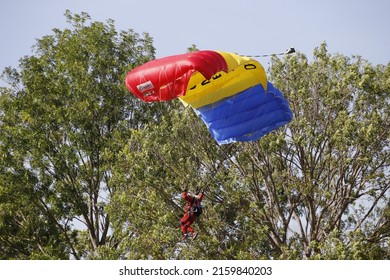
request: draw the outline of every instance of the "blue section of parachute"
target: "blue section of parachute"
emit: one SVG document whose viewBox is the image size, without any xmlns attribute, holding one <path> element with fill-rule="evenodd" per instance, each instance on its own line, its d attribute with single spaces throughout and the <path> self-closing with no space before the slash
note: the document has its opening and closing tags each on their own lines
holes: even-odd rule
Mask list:
<svg viewBox="0 0 390 280">
<path fill-rule="evenodd" d="M 272 85 L 269 81 L 266 92 L 260 84 L 239 93 L 231 97 L 195 110 L 206 125 L 214 138 L 219 144 L 226 144 L 239 141 L 255 141 L 272 131 L 286 124 L 291 121 L 293 114 L 289 107 L 288 101 L 283 96 L 281 92 Z"/>
</svg>

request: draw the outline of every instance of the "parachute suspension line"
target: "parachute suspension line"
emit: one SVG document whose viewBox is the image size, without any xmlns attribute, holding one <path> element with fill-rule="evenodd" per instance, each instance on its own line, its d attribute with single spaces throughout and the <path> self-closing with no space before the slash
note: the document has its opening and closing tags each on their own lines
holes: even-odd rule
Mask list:
<svg viewBox="0 0 390 280">
<path fill-rule="evenodd" d="M 292 54 L 296 52 L 294 47 L 292 47 L 288 48 L 285 52 L 277 53 L 266 54 L 254 55 L 241 55 L 244 56 L 254 58 L 264 57 L 275 56 L 279 56 Z M 264 106 L 264 105 L 265 104 L 261 105 Z"/>
<path fill-rule="evenodd" d="M 290 47 L 290 48 L 285 51 L 286 52 L 278 53 L 267 54 L 255 55 L 243 55 L 241 56 L 252 57 L 261 57 L 276 56 L 285 55 L 295 53 L 295 49 L 294 47 Z"/>
</svg>

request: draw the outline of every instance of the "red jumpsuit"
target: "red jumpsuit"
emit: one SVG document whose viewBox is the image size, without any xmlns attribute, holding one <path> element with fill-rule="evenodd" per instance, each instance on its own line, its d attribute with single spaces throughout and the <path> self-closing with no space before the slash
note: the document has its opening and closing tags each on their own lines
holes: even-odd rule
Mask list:
<svg viewBox="0 0 390 280">
<path fill-rule="evenodd" d="M 182 191 L 182 195 L 183 199 L 187 201 L 187 203 L 185 207 L 185 213 L 181 220 L 180 221 L 181 230 L 184 235 L 185 235 L 189 233 L 194 234 L 194 230 L 191 226 L 192 223 L 196 220 L 197 216 L 194 214 L 192 210 L 193 206 L 195 206 L 199 205 L 203 198 L 203 192 L 202 192 L 197 196 L 198 198 L 193 197 L 186 194 L 188 193 Z"/>
</svg>

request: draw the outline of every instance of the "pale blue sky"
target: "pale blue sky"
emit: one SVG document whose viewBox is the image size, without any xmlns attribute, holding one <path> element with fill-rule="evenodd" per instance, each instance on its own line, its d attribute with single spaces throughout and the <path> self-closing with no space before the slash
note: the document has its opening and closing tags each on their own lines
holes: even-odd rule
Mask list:
<svg viewBox="0 0 390 280">
<path fill-rule="evenodd" d="M 312 58 L 313 49 L 326 40 L 330 52 L 348 55 L 359 54 L 374 64 L 387 64 L 390 60 L 390 1 L 386 0 L 331 0 L 325 1 L 311 0 L 297 0 L 293 1 L 281 0 L 242 0 L 238 1 L 228 0 L 199 0 L 195 1 L 177 0 L 111 0 L 107 1 L 97 0 L 68 0 L 64 1 L 46 0 L 1 0 L 0 9 L 0 70 L 7 66 L 17 67 L 19 58 L 31 53 L 31 46 L 35 43 L 35 39 L 52 33 L 52 29 L 57 27 L 62 29 L 68 27 L 64 15 L 65 9 L 70 9 L 73 13 L 86 12 L 91 16 L 92 20 L 105 21 L 110 18 L 114 20 L 117 30 L 133 29 L 137 33 L 147 32 L 153 37 L 158 57 L 186 52 L 187 47 L 194 43 L 201 49 L 211 49 L 229 51 L 244 54 L 263 54 L 286 51 L 290 46 Z M 268 59 L 257 59 L 266 66 Z"/>
</svg>

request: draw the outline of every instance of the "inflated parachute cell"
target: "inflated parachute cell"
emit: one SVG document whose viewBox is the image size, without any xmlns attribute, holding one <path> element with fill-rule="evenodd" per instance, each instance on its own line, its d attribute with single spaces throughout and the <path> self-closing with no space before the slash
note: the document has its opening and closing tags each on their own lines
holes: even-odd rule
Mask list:
<svg viewBox="0 0 390 280">
<path fill-rule="evenodd" d="M 210 79 L 216 73 L 222 71 L 227 71 L 227 64 L 223 57 L 219 53 L 212 51 L 201 51 L 197 52 L 166 57 L 148 62 L 134 69 L 128 73 L 125 83 L 130 92 L 139 98 L 147 102 L 172 100 L 172 99 L 185 94 L 188 82 L 192 75 L 196 72 L 200 73 L 204 79 Z"/>
<path fill-rule="evenodd" d="M 197 113 L 207 126 L 214 139 L 220 144 L 224 144 L 236 142 L 256 141 L 266 134 L 288 123 L 292 118 L 292 114 L 287 101 L 280 92 L 269 81 L 266 92 L 262 85 L 256 85 L 235 95 L 230 98 L 221 100 L 221 101 L 195 109 Z"/>
<path fill-rule="evenodd" d="M 275 88 L 267 79 L 264 69 L 260 63 L 252 58 L 240 56 L 232 53 L 211 51 L 200 51 L 187 54 L 172 56 L 151 61 L 130 71 L 126 78 L 126 87 L 137 97 L 147 102 L 170 100 L 177 97 L 186 105 L 190 105 L 203 121 L 216 141 L 220 144 L 225 144 L 240 141 L 253 141 L 257 140 L 266 134 L 291 121 L 293 115 L 286 100 L 280 91 Z"/>
</svg>

